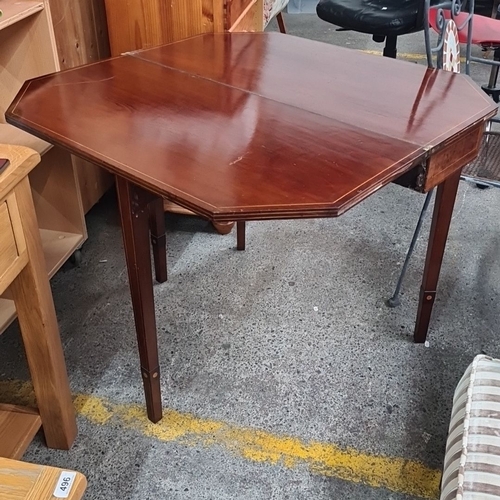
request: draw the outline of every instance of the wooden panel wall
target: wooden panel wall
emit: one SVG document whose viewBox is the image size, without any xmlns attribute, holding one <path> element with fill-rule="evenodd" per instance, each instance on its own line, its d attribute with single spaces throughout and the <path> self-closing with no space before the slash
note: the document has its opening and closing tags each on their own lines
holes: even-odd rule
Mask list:
<svg viewBox="0 0 500 500">
<path fill-rule="evenodd" d="M 226 4 L 225 9 L 226 12 L 225 27 L 226 30 L 230 29 L 244 13 L 247 10 L 257 1 L 255 0 L 226 0 Z"/>
<path fill-rule="evenodd" d="M 70 68 L 102 59 L 110 56 L 104 0 L 49 0 L 60 64 L 62 69 Z"/>
<path fill-rule="evenodd" d="M 237 18 L 233 19 L 228 16 L 226 20 L 226 29 L 230 32 L 242 32 L 263 31 L 263 0 L 247 0 L 245 8 Z"/>
<path fill-rule="evenodd" d="M 111 50 L 113 55 L 118 55 L 124 52 L 150 47 L 176 41 L 200 34 L 214 32 L 222 32 L 224 28 L 224 7 L 223 0 L 188 0 L 171 2 L 163 0 L 105 0 L 108 20 Z"/>
<path fill-rule="evenodd" d="M 56 41 L 59 62 L 62 70 L 100 60 L 110 56 L 107 24 L 104 0 L 49 0 Z M 113 177 L 105 171 L 89 163 L 77 158 L 72 158 L 78 173 L 84 209 L 85 213 L 96 203 L 113 182 Z"/>
</svg>

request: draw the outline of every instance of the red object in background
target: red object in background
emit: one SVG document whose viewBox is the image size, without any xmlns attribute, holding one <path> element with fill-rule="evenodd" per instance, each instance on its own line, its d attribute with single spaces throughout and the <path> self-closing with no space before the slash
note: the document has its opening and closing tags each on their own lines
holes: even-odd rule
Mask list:
<svg viewBox="0 0 500 500">
<path fill-rule="evenodd" d="M 500 20 L 493 18 L 475 14 L 473 17 L 473 23 L 472 44 L 479 45 L 500 45 Z M 437 25 L 437 9 L 431 9 L 429 12 L 429 22 L 432 28 L 438 32 Z M 466 26 L 458 32 L 460 43 L 466 43 L 468 34 L 468 26 Z M 455 17 L 455 23 L 459 26 L 465 22 L 468 15 L 468 13 L 464 12 Z M 451 19 L 451 14 L 449 10 L 445 10 L 444 13 L 446 19 Z"/>
</svg>

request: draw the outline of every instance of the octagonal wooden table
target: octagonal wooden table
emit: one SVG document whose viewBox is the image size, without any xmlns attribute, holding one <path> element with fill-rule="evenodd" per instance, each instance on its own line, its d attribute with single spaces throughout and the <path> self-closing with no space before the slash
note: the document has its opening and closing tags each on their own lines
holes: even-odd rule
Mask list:
<svg viewBox="0 0 500 500">
<path fill-rule="evenodd" d="M 273 33 L 204 35 L 157 48 L 130 53 L 110 60 L 27 81 L 6 114 L 9 122 L 116 174 L 125 249 L 149 419 L 155 422 L 162 417 L 159 367 L 149 245 L 148 208 L 164 197 L 216 222 L 327 217 L 337 217 L 392 181 L 425 192 L 438 187 L 415 330 L 415 340 L 422 343 L 426 337 L 461 169 L 477 155 L 486 119 L 497 111 L 494 105 L 468 77 L 294 37 Z"/>
</svg>

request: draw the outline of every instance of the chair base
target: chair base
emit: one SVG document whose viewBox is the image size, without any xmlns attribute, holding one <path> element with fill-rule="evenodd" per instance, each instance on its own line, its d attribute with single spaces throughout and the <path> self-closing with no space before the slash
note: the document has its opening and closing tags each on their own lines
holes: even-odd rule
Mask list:
<svg viewBox="0 0 500 500">
<path fill-rule="evenodd" d="M 392 36 L 377 35 L 373 35 L 372 38 L 376 43 L 386 43 L 383 50 L 383 54 L 385 57 L 396 58 L 397 56 L 397 36 L 391 35 Z"/>
<path fill-rule="evenodd" d="M 387 36 L 385 42 L 385 46 L 383 52 L 383 56 L 393 58 L 395 59 L 397 56 L 397 36 Z"/>
<path fill-rule="evenodd" d="M 481 88 L 484 92 L 492 98 L 494 102 L 499 103 L 500 101 L 500 88 L 490 88 L 489 85 L 482 85 Z"/>
</svg>

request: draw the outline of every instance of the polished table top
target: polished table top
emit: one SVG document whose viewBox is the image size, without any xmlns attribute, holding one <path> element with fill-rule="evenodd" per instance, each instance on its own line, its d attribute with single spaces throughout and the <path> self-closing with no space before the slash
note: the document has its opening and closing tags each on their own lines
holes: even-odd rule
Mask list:
<svg viewBox="0 0 500 500">
<path fill-rule="evenodd" d="M 215 220 L 239 220 L 306 217 L 337 216 L 410 169 L 447 143 L 457 133 L 482 121 L 496 109 L 493 102 L 466 76 L 428 69 L 422 65 L 392 60 L 277 33 L 204 35 L 149 50 L 128 53 L 120 57 L 28 81 L 6 114 L 9 122 L 97 163 L 137 184 Z"/>
</svg>

